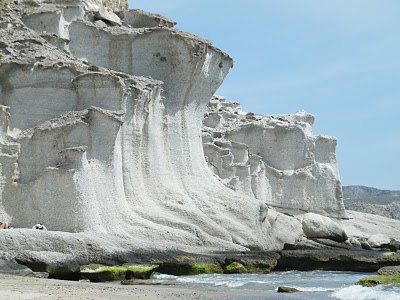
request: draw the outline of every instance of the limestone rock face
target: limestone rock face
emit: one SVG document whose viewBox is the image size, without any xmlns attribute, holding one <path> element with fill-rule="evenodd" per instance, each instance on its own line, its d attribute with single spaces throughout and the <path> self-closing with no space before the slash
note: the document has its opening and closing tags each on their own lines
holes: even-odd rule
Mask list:
<svg viewBox="0 0 400 300">
<path fill-rule="evenodd" d="M 80 4 L 73 7 L 56 3 L 45 3 L 38 10 L 19 4 L 13 4 L 9 13 L 0 16 L 0 91 L 1 153 L 0 218 L 9 220 L 16 228 L 29 228 L 38 223 L 43 224 L 51 231 L 113 235 L 115 244 L 119 238 L 152 243 L 159 247 L 195 248 L 244 251 L 250 249 L 280 249 L 282 241 L 275 241 L 267 216 L 268 208 L 262 201 L 245 195 L 239 195 L 211 176 L 204 158 L 200 134 L 203 116 L 210 99 L 232 66 L 231 58 L 205 40 L 167 27 L 133 28 L 124 25 L 116 27 L 105 20 L 100 28 L 93 24 L 99 21 L 99 16 Z M 50 44 L 46 38 L 50 33 L 57 42 Z"/>
<path fill-rule="evenodd" d="M 242 112 L 239 103 L 229 103 L 222 97 L 213 97 L 205 114 L 203 130 L 203 143 L 204 153 L 210 169 L 225 185 L 242 194 L 262 200 L 276 208 L 285 212 L 312 212 L 333 217 L 345 218 L 346 214 L 343 202 L 342 189 L 337 164 L 335 151 L 336 147 L 336 139 L 328 136 L 314 136 L 312 127 L 315 117 L 301 110 L 293 115 L 262 116 Z"/>
<path fill-rule="evenodd" d="M 215 251 L 281 250 L 286 243 L 295 244 L 303 237 L 302 225 L 293 215 L 311 211 L 342 218 L 346 216 L 341 199 L 341 187 L 336 163 L 334 138 L 313 135 L 312 128 L 314 117 L 304 112 L 283 116 L 258 116 L 241 113 L 238 103 L 228 103 L 217 97 L 212 97 L 233 65 L 232 59 L 208 41 L 173 28 L 174 22 L 158 15 L 135 11 L 120 11 L 127 2 L 97 0 L 62 2 L 54 0 L 32 6 L 32 2 L 14 1 L 8 12 L 0 17 L 0 219 L 8 220 L 17 230 L 0 234 L 0 257 L 8 260 L 17 259 L 26 263 L 45 260 L 58 264 L 67 263 L 67 258 L 80 263 L 100 256 L 105 260 L 128 258 L 135 250 L 208 252 Z M 49 231 L 27 229 L 38 223 L 45 225 Z"/>
<path fill-rule="evenodd" d="M 393 239 L 400 240 L 400 231 L 397 229 L 400 228 L 400 221 L 383 217 L 382 216 L 353 211 L 347 211 L 349 219 L 340 219 L 336 220 L 339 225 L 343 228 L 348 235 L 360 238 L 367 240 L 372 236 L 370 235 L 384 234 Z"/>
<path fill-rule="evenodd" d="M 303 230 L 305 235 L 309 238 L 321 238 L 330 239 L 339 242 L 343 242 L 347 240 L 347 235 L 344 230 L 340 227 L 341 226 L 329 218 L 319 215 L 312 213 L 308 213 L 303 216 L 302 225 Z"/>
<path fill-rule="evenodd" d="M 368 240 L 368 242 L 372 248 L 378 248 L 382 246 L 383 245 L 390 245 L 391 240 L 390 239 L 387 235 L 383 234 L 375 234 L 377 235 L 372 235 Z"/>
</svg>

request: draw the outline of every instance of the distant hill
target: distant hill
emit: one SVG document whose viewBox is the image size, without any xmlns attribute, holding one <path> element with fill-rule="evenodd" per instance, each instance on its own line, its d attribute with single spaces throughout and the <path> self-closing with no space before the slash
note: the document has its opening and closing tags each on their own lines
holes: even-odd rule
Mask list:
<svg viewBox="0 0 400 300">
<path fill-rule="evenodd" d="M 343 188 L 344 198 L 347 199 L 355 199 L 376 198 L 388 198 L 386 197 L 392 198 L 392 197 L 396 198 L 397 197 L 399 201 L 400 199 L 400 191 L 382 190 L 375 188 L 363 186 L 344 186 Z"/>
<path fill-rule="evenodd" d="M 360 186 L 344 186 L 343 189 L 344 201 L 346 209 L 358 211 L 368 213 L 380 215 L 386 217 L 400 220 L 400 191 L 382 190 L 370 187 Z"/>
</svg>

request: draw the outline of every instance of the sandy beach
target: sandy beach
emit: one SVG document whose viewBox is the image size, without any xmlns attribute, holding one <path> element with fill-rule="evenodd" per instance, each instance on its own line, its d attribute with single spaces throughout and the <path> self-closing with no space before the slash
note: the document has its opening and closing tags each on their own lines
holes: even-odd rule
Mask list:
<svg viewBox="0 0 400 300">
<path fill-rule="evenodd" d="M 1 276 L 0 285 L 0 298 L 3 299 L 86 299 L 144 299 L 148 300 L 163 299 L 208 299 L 197 294 L 196 291 L 189 291 L 173 287 L 143 286 L 124 286 L 117 283 L 100 283 L 80 282 L 22 277 L 8 276 Z"/>
<path fill-rule="evenodd" d="M 95 299 L 116 299 L 120 300 L 125 299 L 158 300 L 165 299 L 183 299 L 191 300 L 200 299 L 204 300 L 213 299 L 282 299 L 281 295 L 262 292 L 256 292 L 232 290 L 202 289 L 186 288 L 178 286 L 133 286 L 121 285 L 117 282 L 113 283 L 100 283 L 80 282 L 33 278 L 1 275 L 0 278 L 0 299 L 24 300 L 33 299 L 49 300 L 52 299 L 80 299 L 84 300 Z"/>
</svg>

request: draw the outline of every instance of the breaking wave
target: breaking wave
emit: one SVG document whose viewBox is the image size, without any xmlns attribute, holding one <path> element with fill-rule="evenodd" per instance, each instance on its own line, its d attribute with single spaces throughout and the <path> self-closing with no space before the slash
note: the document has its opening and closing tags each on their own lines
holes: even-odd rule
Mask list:
<svg viewBox="0 0 400 300">
<path fill-rule="evenodd" d="M 346 287 L 334 292 L 332 296 L 337 299 L 346 300 L 400 300 L 400 286 L 390 286 L 392 285 L 387 286 L 367 287 L 358 286 L 357 284 L 352 286 Z"/>
</svg>

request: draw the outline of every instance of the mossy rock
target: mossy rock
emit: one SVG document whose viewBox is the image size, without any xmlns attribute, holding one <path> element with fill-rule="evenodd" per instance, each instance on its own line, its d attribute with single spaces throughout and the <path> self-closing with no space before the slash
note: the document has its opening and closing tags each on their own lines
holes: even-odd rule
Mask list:
<svg viewBox="0 0 400 300">
<path fill-rule="evenodd" d="M 161 273 L 178 276 L 185 275 L 211 274 L 217 273 L 218 274 L 223 274 L 223 269 L 222 265 L 226 265 L 222 262 L 219 262 L 213 258 L 209 257 L 199 257 L 188 255 L 180 255 L 182 256 L 177 256 L 170 260 L 162 262 L 159 266 L 156 271 Z"/>
<path fill-rule="evenodd" d="M 106 266 L 98 264 L 92 264 L 88 265 L 80 266 L 81 279 L 88 279 L 93 282 L 117 281 L 126 279 L 127 268 L 120 266 Z"/>
<path fill-rule="evenodd" d="M 240 274 L 249 273 L 246 267 L 242 266 L 244 265 L 238 262 L 232 262 L 232 263 L 225 267 L 225 273 L 230 274 Z"/>
<path fill-rule="evenodd" d="M 275 252 L 256 252 L 243 255 L 229 255 L 224 258 L 225 271 L 227 273 L 231 272 L 240 273 L 269 274 L 275 267 L 280 256 Z"/>
<path fill-rule="evenodd" d="M 247 273 L 260 274 L 270 274 L 276 264 L 276 262 L 267 260 L 263 261 L 262 260 L 258 260 L 250 261 L 252 260 L 246 261 L 243 260 L 239 262 L 247 269 Z"/>
<path fill-rule="evenodd" d="M 126 275 L 126 279 L 148 279 L 150 278 L 152 273 L 158 268 L 158 265 L 142 265 L 138 264 L 134 265 L 125 264 L 123 265 L 127 270 Z"/>
<path fill-rule="evenodd" d="M 80 275 L 79 270 L 77 269 L 64 266 L 60 267 L 48 267 L 46 271 L 42 273 L 48 273 L 48 278 L 67 280 L 78 280 Z"/>
<path fill-rule="evenodd" d="M 190 273 L 187 275 L 209 274 L 221 274 L 223 273 L 223 269 L 220 264 L 216 263 L 195 263 L 191 268 Z"/>
<path fill-rule="evenodd" d="M 178 276 L 187 275 L 212 274 L 216 273 L 217 274 L 223 274 L 224 272 L 223 268 L 219 263 L 209 262 L 206 263 L 202 262 L 184 261 L 186 262 L 165 263 L 160 266 L 156 271 L 166 274 L 174 275 Z"/>
<path fill-rule="evenodd" d="M 107 266 L 99 264 L 88 264 L 80 267 L 80 274 L 82 279 L 88 279 L 93 282 L 117 281 L 121 280 L 130 279 L 149 279 L 152 273 L 157 269 L 157 265 L 126 264 L 122 266 Z"/>
<path fill-rule="evenodd" d="M 359 285 L 366 287 L 371 287 L 379 285 L 392 284 L 400 284 L 400 276 L 384 276 L 380 275 L 382 276 L 372 276 L 364 278 L 358 281 L 356 284 Z"/>
</svg>

